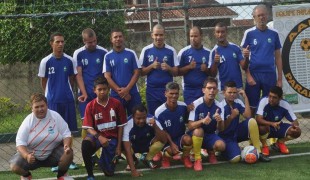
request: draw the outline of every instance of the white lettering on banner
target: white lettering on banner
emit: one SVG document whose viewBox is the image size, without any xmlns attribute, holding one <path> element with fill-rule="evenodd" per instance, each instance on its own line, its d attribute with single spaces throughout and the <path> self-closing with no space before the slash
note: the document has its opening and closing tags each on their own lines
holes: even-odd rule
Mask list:
<svg viewBox="0 0 310 180">
<path fill-rule="evenodd" d="M 116 122 L 109 122 L 107 123 L 98 124 L 97 126 L 98 130 L 102 132 L 102 131 L 111 130 L 109 129 L 114 129 L 116 126 Z"/>
</svg>

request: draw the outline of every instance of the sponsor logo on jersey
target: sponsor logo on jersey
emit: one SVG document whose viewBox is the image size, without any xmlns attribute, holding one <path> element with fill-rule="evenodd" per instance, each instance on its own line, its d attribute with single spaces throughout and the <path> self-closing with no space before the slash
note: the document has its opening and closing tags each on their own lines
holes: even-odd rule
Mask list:
<svg viewBox="0 0 310 180">
<path fill-rule="evenodd" d="M 128 59 L 126 57 L 124 60 L 124 63 L 128 63 Z"/>
<path fill-rule="evenodd" d="M 100 59 L 98 57 L 96 60 L 97 65 L 98 64 L 100 64 Z"/>
<path fill-rule="evenodd" d="M 68 71 L 67 70 L 67 67 L 65 65 L 64 67 L 64 72 Z"/>
</svg>

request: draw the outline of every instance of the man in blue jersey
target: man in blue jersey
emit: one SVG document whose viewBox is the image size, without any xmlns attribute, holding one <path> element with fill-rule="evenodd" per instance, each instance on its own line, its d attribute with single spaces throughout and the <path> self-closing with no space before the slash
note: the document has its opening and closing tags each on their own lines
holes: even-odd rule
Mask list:
<svg viewBox="0 0 310 180">
<path fill-rule="evenodd" d="M 253 117 L 261 96 L 267 96 L 271 87 L 276 85 L 282 88 L 282 64 L 281 49 L 281 45 L 277 31 L 271 28 L 267 28 L 268 13 L 267 9 L 265 5 L 259 5 L 254 8 L 253 12 L 253 16 L 256 26 L 249 29 L 245 31 L 244 36 L 242 40 L 241 45 L 243 49 L 243 53 L 244 57 L 250 59 L 249 67 L 246 72 L 246 85 L 245 90 L 249 99 L 250 104 Z"/>
<path fill-rule="evenodd" d="M 215 77 L 218 73 L 219 78 L 220 86 L 219 100 L 223 100 L 223 92 L 225 83 L 229 81 L 233 81 L 237 84 L 237 88 L 240 90 L 243 88 L 242 75 L 240 68 L 241 65 L 242 69 L 247 69 L 249 61 L 244 59 L 240 47 L 232 43 L 227 40 L 227 27 L 224 23 L 220 22 L 215 25 L 214 31 L 214 35 L 217 40 L 217 44 L 214 47 L 211 52 L 209 64 L 210 70 L 210 74 Z"/>
<path fill-rule="evenodd" d="M 77 125 L 75 105 L 74 102 L 74 97 L 72 89 L 75 79 L 75 75 L 77 74 L 72 57 L 68 55 L 63 52 L 65 42 L 64 41 L 64 36 L 60 33 L 53 33 L 50 37 L 50 44 L 52 48 L 53 52 L 49 55 L 42 59 L 40 64 L 38 76 L 39 76 L 41 81 L 41 85 L 47 99 L 48 104 L 48 108 L 55 111 L 59 113 L 68 124 L 70 131 L 78 131 Z M 78 167 L 73 163 L 69 169 L 75 169 Z M 53 171 L 57 171 L 56 167 L 51 170 Z"/>
<path fill-rule="evenodd" d="M 240 157 L 241 152 L 238 143 L 246 140 L 251 139 L 252 144 L 257 150 L 259 154 L 259 160 L 263 162 L 269 162 L 272 160 L 263 154 L 262 155 L 261 150 L 259 136 L 259 132 L 257 123 L 255 119 L 251 117 L 251 112 L 248 99 L 244 91 L 245 90 L 237 90 L 237 84 L 233 81 L 229 81 L 225 83 L 224 90 L 224 94 L 225 98 L 220 102 L 224 109 L 224 114 L 225 122 L 224 120 L 225 130 L 221 132 L 219 132 L 219 136 L 225 141 L 226 147 L 225 151 L 221 153 L 228 161 L 232 163 L 238 163 L 241 159 L 241 155 Z M 239 99 L 237 97 L 239 93 L 244 99 L 244 103 Z M 246 119 L 240 122 L 240 115 L 241 115 Z"/>
<path fill-rule="evenodd" d="M 262 151 L 265 155 L 269 156 L 269 149 L 265 139 L 269 138 L 278 138 L 276 144 L 280 152 L 288 155 L 289 151 L 285 144 L 286 141 L 298 138 L 301 134 L 301 130 L 297 119 L 289 103 L 282 99 L 283 95 L 283 89 L 277 86 L 273 86 L 270 91 L 267 97 L 264 97 L 260 100 L 256 114 L 256 119 L 259 126 L 259 130 L 261 137 L 261 141 L 263 146 Z M 291 123 L 282 122 L 283 117 Z"/>
<path fill-rule="evenodd" d="M 188 113 L 186 103 L 178 101 L 180 86 L 175 82 L 169 82 L 166 86 L 165 95 L 167 99 L 165 103 L 158 107 L 155 112 L 155 116 L 161 124 L 163 128 L 167 133 L 168 143 L 164 149 L 163 153 L 162 166 L 164 168 L 170 167 L 170 158 L 182 152 L 183 152 L 182 156 L 182 160 L 186 168 L 192 168 L 193 164 L 190 160 L 190 151 L 192 148 L 192 141 L 191 136 L 185 133 L 186 129 L 185 123 L 187 122 L 188 118 Z"/>
<path fill-rule="evenodd" d="M 82 35 L 84 46 L 76 50 L 73 55 L 73 59 L 76 65 L 77 73 L 76 79 L 79 89 L 78 95 L 80 116 L 83 121 L 86 105 L 97 96 L 94 92 L 93 88 L 94 80 L 99 76 L 103 76 L 102 71 L 104 55 L 108 52 L 106 49 L 98 45 L 97 44 L 97 40 L 96 33 L 91 28 L 87 28 L 82 31 Z M 86 130 L 82 128 L 82 139 L 86 138 Z"/>
<path fill-rule="evenodd" d="M 203 86 L 203 83 L 208 76 L 208 65 L 210 50 L 202 45 L 202 41 L 203 35 L 201 28 L 197 26 L 191 28 L 189 35 L 190 37 L 190 44 L 179 51 L 178 56 L 179 64 L 179 76 L 183 76 L 183 93 L 184 101 L 187 105 L 191 104 L 195 100 L 204 95 L 201 90 Z M 194 107 L 189 107 L 192 108 Z"/>
<path fill-rule="evenodd" d="M 141 67 L 135 52 L 131 49 L 125 48 L 124 43 L 124 37 L 122 31 L 117 29 L 113 29 L 111 33 L 111 41 L 113 49 L 106 54 L 104 59 L 103 70 L 104 75 L 108 81 L 110 86 L 112 90 L 110 95 L 121 101 L 125 108 L 128 116 L 131 114 L 133 106 L 141 103 L 141 99 L 138 88 L 136 84 L 140 75 L 140 69 Z"/>
<path fill-rule="evenodd" d="M 141 104 L 134 107 L 132 111 L 132 116 L 130 116 L 128 121 L 124 128 L 123 139 L 123 145 L 125 150 L 127 162 L 129 166 L 131 171 L 131 175 L 134 177 L 142 176 L 142 174 L 136 170 L 135 164 L 137 164 L 138 160 L 135 156 L 135 153 L 140 153 L 142 157 L 140 159 L 152 169 L 157 167 L 152 161 L 153 157 L 159 152 L 167 142 L 167 138 L 166 134 L 162 129 L 162 127 L 158 121 L 154 119 L 154 116 L 147 113 L 147 109 Z"/>
<path fill-rule="evenodd" d="M 194 110 L 190 111 L 189 118 L 188 129 L 192 131 L 193 148 L 194 156 L 195 156 L 194 169 L 196 171 L 202 171 L 201 148 L 207 149 L 209 156 L 209 163 L 214 164 L 218 162 L 215 156 L 215 150 L 220 152 L 225 150 L 225 143 L 216 133 L 224 130 L 224 115 L 223 108 L 219 102 L 215 98 L 218 91 L 218 84 L 217 79 L 212 77 L 208 77 L 205 81 L 202 89 L 204 96 L 194 101 Z"/>
<path fill-rule="evenodd" d="M 142 64 L 142 73 L 141 71 L 142 76 L 146 75 L 146 97 L 148 112 L 153 115 L 155 111 L 160 105 L 164 103 L 166 99 L 164 95 L 165 89 L 165 85 L 173 80 L 173 76 L 176 76 L 178 73 L 178 69 L 177 67 L 179 64 L 177 60 L 177 55 L 175 49 L 169 45 L 165 44 L 165 30 L 163 26 L 158 24 L 153 27 L 152 37 L 153 43 L 143 48 L 139 59 Z"/>
</svg>

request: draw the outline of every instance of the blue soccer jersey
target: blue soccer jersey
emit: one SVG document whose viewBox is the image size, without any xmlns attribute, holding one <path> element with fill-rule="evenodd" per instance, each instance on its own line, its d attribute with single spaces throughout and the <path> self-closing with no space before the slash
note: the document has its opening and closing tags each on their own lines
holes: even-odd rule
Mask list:
<svg viewBox="0 0 310 180">
<path fill-rule="evenodd" d="M 210 50 L 205 47 L 199 48 L 201 49 L 195 49 L 190 45 L 180 50 L 178 54 L 179 66 L 180 68 L 184 67 L 188 65 L 194 60 L 196 63 L 196 68 L 192 70 L 187 73 L 183 76 L 183 88 L 186 89 L 198 89 L 201 91 L 202 87 L 203 89 L 203 84 L 207 77 L 207 76 L 206 72 L 202 72 L 201 69 L 201 65 L 205 63 L 207 67 L 208 65 L 209 58 L 210 52 Z"/>
<path fill-rule="evenodd" d="M 152 126 L 149 125 L 150 118 L 151 120 L 155 116 L 148 114 L 147 118 L 146 123 L 143 127 L 140 127 L 135 124 L 133 119 L 132 116 L 128 117 L 128 121 L 124 128 L 123 136 L 122 141 L 127 141 L 131 142 L 132 147 L 135 153 L 141 153 L 148 152 L 149 147 L 151 144 L 152 139 L 155 137 L 155 132 Z M 159 122 L 156 119 L 156 125 L 161 129 L 163 129 Z"/>
<path fill-rule="evenodd" d="M 73 59 L 75 62 L 77 66 L 82 68 L 83 79 L 86 90 L 88 97 L 88 101 L 92 100 L 92 99 L 96 98 L 96 95 L 93 90 L 94 85 L 94 81 L 98 76 L 102 76 L 102 72 L 103 64 L 104 57 L 107 52 L 107 50 L 106 49 L 102 47 L 97 45 L 95 51 L 91 51 L 87 50 L 84 46 L 76 50 L 73 55 Z"/>
<path fill-rule="evenodd" d="M 242 48 L 246 48 L 249 44 L 250 50 L 250 62 L 249 66 L 250 72 L 275 72 L 275 60 L 274 51 L 280 49 L 281 45 L 277 31 L 275 29 L 269 28 L 263 31 L 259 30 L 257 27 L 253 27 L 245 31 L 244 36 L 241 43 Z"/>
<path fill-rule="evenodd" d="M 226 82 L 230 81 L 234 81 L 236 84 L 238 89 L 243 87 L 242 79 L 242 75 L 239 63 L 244 59 L 241 50 L 238 46 L 234 44 L 229 42 L 228 46 L 223 46 L 215 45 L 210 54 L 209 61 L 209 69 L 213 63 L 214 65 L 215 50 L 220 56 L 220 62 L 217 67 L 218 68 L 219 84 L 220 90 L 224 90 L 224 86 Z"/>
<path fill-rule="evenodd" d="M 117 51 L 112 50 L 107 53 L 104 58 L 103 71 L 102 70 L 103 73 L 108 72 L 110 72 L 113 80 L 119 87 L 126 87 L 129 83 L 134 73 L 134 70 L 141 68 L 140 63 L 139 65 L 138 59 L 135 52 L 130 49 L 126 48 L 120 52 L 115 52 Z M 130 94 L 134 94 L 138 93 L 138 89 L 136 84 L 135 84 L 130 91 Z M 116 93 L 113 89 L 111 92 L 112 97 L 113 96 L 118 96 L 117 91 Z"/>
<path fill-rule="evenodd" d="M 188 117 L 187 107 L 185 103 L 183 102 L 178 101 L 177 104 L 178 104 L 176 108 L 172 111 L 167 108 L 165 103 L 158 107 L 155 112 L 155 116 L 160 123 L 163 128 L 170 136 L 173 140 L 174 140 L 184 135 L 186 130 L 185 123 L 187 121 Z"/>
<path fill-rule="evenodd" d="M 179 65 L 176 52 L 174 48 L 166 44 L 165 44 L 163 48 L 158 48 L 153 45 L 155 44 L 150 44 L 142 49 L 139 60 L 142 64 L 143 67 L 147 67 L 153 63 L 156 59 L 160 63 L 167 63 L 169 66 L 174 67 Z M 173 77 L 170 73 L 159 68 L 160 69 L 154 69 L 147 75 L 146 82 L 147 86 L 153 88 L 157 88 L 162 87 L 164 88 L 167 83 L 173 81 Z"/>
<path fill-rule="evenodd" d="M 58 59 L 52 54 L 49 55 L 42 59 L 40 64 L 38 76 L 42 78 L 46 78 L 48 79 L 45 91 L 45 96 L 47 97 L 47 101 L 50 103 L 63 103 L 74 102 L 74 97 L 71 85 L 70 84 L 69 77 L 74 75 L 78 73 L 74 67 L 74 65 L 72 57 L 64 53 L 62 57 Z"/>
<path fill-rule="evenodd" d="M 279 105 L 275 106 L 271 106 L 268 101 L 268 97 L 264 97 L 260 100 L 259 105 L 256 114 L 261 115 L 262 115 L 265 120 L 268 121 L 273 122 L 277 122 L 281 121 L 284 117 L 289 121 L 295 121 L 297 118 L 288 102 L 282 99 L 280 100 Z"/>
<path fill-rule="evenodd" d="M 225 121 L 231 114 L 231 110 L 234 109 L 238 109 L 239 113 L 239 115 L 232 120 L 228 127 L 226 127 L 224 131 L 218 133 L 222 137 L 233 138 L 237 138 L 237 132 L 239 124 L 240 114 L 243 114 L 245 110 L 245 106 L 243 102 L 239 99 L 235 99 L 233 104 L 232 107 L 228 104 L 227 103 L 225 99 L 223 99 L 220 103 L 221 105 L 224 109 L 224 115 Z"/>
<path fill-rule="evenodd" d="M 217 122 L 213 117 L 213 116 L 218 108 L 219 109 L 218 112 L 221 116 L 222 120 L 224 120 L 224 112 L 223 108 L 220 103 L 216 100 L 214 100 L 214 101 L 210 107 L 206 104 L 203 97 L 201 97 L 193 102 L 195 107 L 194 110 L 190 112 L 189 117 L 189 121 L 197 121 L 206 117 L 210 111 L 210 117 L 212 120 L 208 125 L 204 124 L 201 126 L 206 134 L 214 134 L 217 130 Z"/>
</svg>

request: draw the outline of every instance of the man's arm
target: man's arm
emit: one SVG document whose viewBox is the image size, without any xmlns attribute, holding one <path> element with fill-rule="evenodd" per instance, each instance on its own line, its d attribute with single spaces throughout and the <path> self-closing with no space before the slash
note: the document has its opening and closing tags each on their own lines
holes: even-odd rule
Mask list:
<svg viewBox="0 0 310 180">
<path fill-rule="evenodd" d="M 194 59 L 192 59 L 190 63 L 190 64 L 187 65 L 183 67 L 179 67 L 178 74 L 180 76 L 182 76 L 186 74 L 190 71 L 194 69 L 195 69 L 196 65 L 196 63 Z"/>
<path fill-rule="evenodd" d="M 72 88 L 74 87 L 75 77 L 77 75 L 72 75 L 70 76 L 69 77 L 69 81 Z"/>
<path fill-rule="evenodd" d="M 128 141 L 123 141 L 124 150 L 125 150 L 126 159 L 131 171 L 131 175 L 134 177 L 142 176 L 142 174 L 136 170 L 133 159 L 133 154 L 131 150 L 131 143 Z"/>
<path fill-rule="evenodd" d="M 48 79 L 49 78 L 42 77 L 40 78 L 41 82 L 41 86 L 44 93 L 45 92 Z"/>
<path fill-rule="evenodd" d="M 125 126 L 120 126 L 116 127 L 118 128 L 118 138 L 117 136 L 118 141 L 116 149 L 115 153 L 116 151 L 116 155 L 121 155 L 121 149 L 122 145 L 121 147 L 122 142 L 124 127 Z"/>
<path fill-rule="evenodd" d="M 277 129 L 279 128 L 279 123 L 280 125 L 281 121 L 277 122 L 273 122 L 265 120 L 262 115 L 258 115 L 258 113 L 256 116 L 256 120 L 258 124 L 259 125 L 268 126 L 272 126 Z"/>
<path fill-rule="evenodd" d="M 113 79 L 112 80 L 111 72 L 106 72 L 105 71 L 104 76 L 107 80 L 109 84 L 110 87 L 116 92 L 118 92 L 118 90 L 120 87 L 115 83 Z"/>
<path fill-rule="evenodd" d="M 28 152 L 27 147 L 22 145 L 18 146 L 17 145 L 17 149 L 18 151 L 25 160 L 27 160 L 28 164 L 29 162 L 30 164 L 35 162 L 34 152 Z"/>
<path fill-rule="evenodd" d="M 78 72 L 76 76 L 77 83 L 80 90 L 82 94 L 82 95 L 78 97 L 78 100 L 82 102 L 85 102 L 87 99 L 87 93 L 85 87 L 84 81 L 83 80 L 83 76 L 82 67 L 78 66 L 77 68 L 77 72 Z"/>
<path fill-rule="evenodd" d="M 282 87 L 282 72 L 283 68 L 282 63 L 281 51 L 282 50 L 278 49 L 276 50 L 275 51 L 275 62 L 277 70 L 277 86 Z"/>
</svg>

